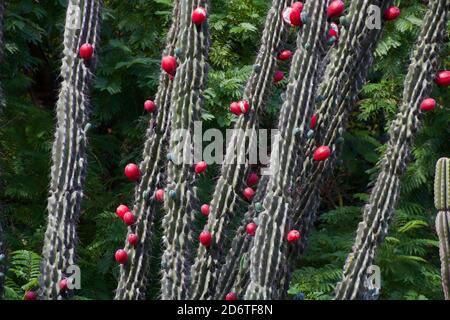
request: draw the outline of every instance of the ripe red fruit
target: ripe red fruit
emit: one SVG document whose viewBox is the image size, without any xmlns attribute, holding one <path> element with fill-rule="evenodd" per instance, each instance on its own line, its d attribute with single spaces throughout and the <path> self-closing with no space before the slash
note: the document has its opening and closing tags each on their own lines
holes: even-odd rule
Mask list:
<svg viewBox="0 0 450 320">
<path fill-rule="evenodd" d="M 211 245 L 212 240 L 212 236 L 210 232 L 206 231 L 202 231 L 200 234 L 199 239 L 200 242 L 203 246 L 208 247 Z"/>
<path fill-rule="evenodd" d="M 310 125 L 310 129 L 313 130 L 314 130 L 315 126 L 316 128 L 317 120 L 317 115 L 314 114 L 311 118 Z"/>
<path fill-rule="evenodd" d="M 165 193 L 163 189 L 158 189 L 155 193 L 155 197 L 156 201 L 161 202 L 165 201 L 164 200 L 164 195 Z"/>
<path fill-rule="evenodd" d="M 79 50 L 79 55 L 81 59 L 87 60 L 92 58 L 94 51 L 94 49 L 92 45 L 88 43 L 86 43 L 82 45 Z"/>
<path fill-rule="evenodd" d="M 125 213 L 130 211 L 128 207 L 125 205 L 122 204 L 120 205 L 116 208 L 116 212 L 117 216 L 121 218 L 122 220 L 123 218 L 125 214 Z"/>
<path fill-rule="evenodd" d="M 281 71 L 276 71 L 274 77 L 273 81 L 275 82 L 273 83 L 277 83 L 283 80 L 284 78 L 284 73 Z"/>
<path fill-rule="evenodd" d="M 330 148 L 327 146 L 321 146 L 314 151 L 314 153 L 313 157 L 315 161 L 321 161 L 325 160 L 330 156 L 331 152 Z"/>
<path fill-rule="evenodd" d="M 201 207 L 201 211 L 202 215 L 207 216 L 209 215 L 210 211 L 210 206 L 207 204 L 203 204 Z"/>
<path fill-rule="evenodd" d="M 335 37 L 337 40 L 339 37 L 339 28 L 337 24 L 336 23 L 332 23 L 331 22 L 330 27 L 328 34 L 328 39 L 332 37 Z"/>
<path fill-rule="evenodd" d="M 300 238 L 300 232 L 297 230 L 290 230 L 287 236 L 287 241 L 290 243 L 298 241 Z"/>
<path fill-rule="evenodd" d="M 206 21 L 207 14 L 205 9 L 201 7 L 197 7 L 192 13 L 192 22 L 197 25 L 199 25 Z"/>
<path fill-rule="evenodd" d="M 202 161 L 198 163 L 195 166 L 195 172 L 198 174 L 205 172 L 207 168 L 207 163 L 204 161 Z"/>
<path fill-rule="evenodd" d="M 344 12 L 345 6 L 344 2 L 340 0 L 333 0 L 335 1 L 331 2 L 327 9 L 327 14 L 329 18 L 334 18 L 339 16 Z"/>
<path fill-rule="evenodd" d="M 428 99 L 423 100 L 421 104 L 420 105 L 420 109 L 423 111 L 429 111 L 435 109 L 436 105 L 436 103 L 435 99 L 431 98 L 426 98 Z"/>
<path fill-rule="evenodd" d="M 139 240 L 138 236 L 135 234 L 129 234 L 127 239 L 129 244 L 133 246 L 137 245 L 137 244 Z"/>
<path fill-rule="evenodd" d="M 246 113 L 249 111 L 250 106 L 248 101 L 244 100 L 243 101 L 239 101 L 239 107 L 241 111 L 241 113 L 245 114 Z"/>
<path fill-rule="evenodd" d="M 126 225 L 130 226 L 130 225 L 134 224 L 135 220 L 135 219 L 134 215 L 130 212 L 126 212 L 123 217 L 123 220 Z"/>
<path fill-rule="evenodd" d="M 256 232 L 257 226 L 257 224 L 253 222 L 248 224 L 247 223 L 246 230 L 247 234 L 250 234 L 248 235 L 254 236 Z"/>
<path fill-rule="evenodd" d="M 435 78 L 435 83 L 439 86 L 449 86 L 450 84 L 450 70 L 444 70 L 438 72 Z"/>
<path fill-rule="evenodd" d="M 293 55 L 292 51 L 288 50 L 285 50 L 281 51 L 278 55 L 278 59 L 282 61 L 286 61 L 290 59 L 291 59 L 292 55 Z"/>
<path fill-rule="evenodd" d="M 144 103 L 144 109 L 148 112 L 154 112 L 156 110 L 156 106 L 154 102 L 150 100 L 146 100 Z"/>
<path fill-rule="evenodd" d="M 115 260 L 120 264 L 125 264 L 128 260 L 128 255 L 126 251 L 122 249 L 120 249 L 116 251 L 115 256 Z"/>
<path fill-rule="evenodd" d="M 37 293 L 33 291 L 27 291 L 24 296 L 24 300 L 36 300 L 37 298 Z"/>
<path fill-rule="evenodd" d="M 303 3 L 301 2 L 294 2 L 291 6 L 292 9 L 295 9 L 300 11 L 300 13 L 303 9 Z"/>
<path fill-rule="evenodd" d="M 398 7 L 392 6 L 385 10 L 384 15 L 385 20 L 390 21 L 392 21 L 398 18 L 400 14 L 400 10 Z"/>
<path fill-rule="evenodd" d="M 162 58 L 161 66 L 163 70 L 167 73 L 172 76 L 174 76 L 176 71 L 177 65 L 177 61 L 175 57 L 171 56 L 166 56 Z"/>
<path fill-rule="evenodd" d="M 139 168 L 136 164 L 130 163 L 125 168 L 124 172 L 126 177 L 131 181 L 135 181 L 139 180 L 141 175 L 140 172 Z"/>
<path fill-rule="evenodd" d="M 244 192 L 243 193 L 245 198 L 249 201 L 251 201 L 255 194 L 255 192 L 252 188 L 248 187 L 244 190 Z"/>
<path fill-rule="evenodd" d="M 297 26 L 297 27 L 302 25 L 301 14 L 301 10 L 300 10 L 293 8 L 292 8 L 289 15 L 290 22 L 292 26 Z"/>
<path fill-rule="evenodd" d="M 225 296 L 225 300 L 230 301 L 237 300 L 237 297 L 235 293 L 234 292 L 230 292 Z"/>
<path fill-rule="evenodd" d="M 230 106 L 230 110 L 233 114 L 238 115 L 238 116 L 242 114 L 241 109 L 238 102 L 232 102 Z"/>
<path fill-rule="evenodd" d="M 257 174 L 255 173 L 250 173 L 247 178 L 247 182 L 246 180 L 247 186 L 251 186 L 255 185 L 259 182 L 259 178 Z"/>
<path fill-rule="evenodd" d="M 60 291 L 62 292 L 67 290 L 68 288 L 68 282 L 67 278 L 65 278 L 61 280 L 59 284 Z"/>
</svg>

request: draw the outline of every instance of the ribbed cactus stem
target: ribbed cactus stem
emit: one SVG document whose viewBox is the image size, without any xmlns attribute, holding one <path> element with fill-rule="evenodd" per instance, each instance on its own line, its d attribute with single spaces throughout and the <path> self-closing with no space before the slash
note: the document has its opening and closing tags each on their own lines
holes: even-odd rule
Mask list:
<svg viewBox="0 0 450 320">
<path fill-rule="evenodd" d="M 204 8 L 209 12 L 209 1 L 201 0 L 187 0 L 180 3 L 180 29 L 176 46 L 183 53 L 179 58 L 179 64 L 174 81 L 171 99 L 171 110 L 172 114 L 171 125 L 170 152 L 174 154 L 175 161 L 170 162 L 168 166 L 168 187 L 175 192 L 176 198 L 166 197 L 165 204 L 166 214 L 163 221 L 163 239 L 164 251 L 162 257 L 161 299 L 186 299 L 190 288 L 190 269 L 193 258 L 193 247 L 198 235 L 192 235 L 193 221 L 195 217 L 195 210 L 199 209 L 195 186 L 196 176 L 191 160 L 183 156 L 186 152 L 193 155 L 194 122 L 200 119 L 201 111 L 208 70 L 207 62 L 210 42 L 209 28 L 206 22 L 199 26 L 194 25 L 190 18 L 193 10 L 200 6 Z M 189 140 L 185 143 L 181 142 L 190 134 Z"/>
<path fill-rule="evenodd" d="M 5 0 L 0 0 L 0 61 L 3 61 L 3 56 L 4 52 L 3 49 L 4 43 L 4 18 L 5 4 Z M 5 100 L 3 90 L 2 84 L 0 82 L 0 111 L 2 110 L 5 104 Z"/>
<path fill-rule="evenodd" d="M 255 136 L 250 134 L 258 127 L 258 114 L 264 111 L 273 85 L 273 78 L 277 65 L 277 54 L 288 35 L 288 26 L 283 21 L 281 14 L 293 1 L 289 0 L 273 0 L 272 5 L 267 15 L 261 41 L 260 49 L 255 62 L 255 66 L 245 88 L 243 98 L 249 102 L 250 110 L 246 115 L 240 116 L 235 124 L 233 133 L 228 143 L 225 155 L 225 162 L 222 166 L 221 174 L 217 182 L 211 203 L 211 210 L 206 228 L 213 234 L 213 241 L 209 250 L 201 246 L 197 250 L 195 262 L 192 271 L 192 299 L 209 299 L 217 294 L 215 287 L 225 256 L 225 250 L 228 246 L 225 233 L 230 223 L 236 215 L 245 214 L 247 204 L 242 195 L 245 185 L 245 180 L 250 168 L 237 159 L 246 159 L 251 143 L 255 143 Z"/>
<path fill-rule="evenodd" d="M 143 153 L 143 159 L 139 165 L 142 177 L 135 189 L 135 198 L 132 212 L 136 217 L 136 223 L 129 228 L 129 232 L 138 235 L 140 241 L 132 247 L 126 240 L 125 249 L 128 254 L 128 263 L 121 266 L 120 277 L 114 299 L 123 300 L 129 300 L 144 299 L 148 281 L 153 244 L 154 219 L 159 207 L 154 198 L 155 190 L 164 188 L 166 184 L 167 152 L 170 134 L 170 124 L 171 118 L 170 105 L 173 83 L 166 72 L 161 72 L 158 89 L 155 101 L 157 114 L 152 117 L 147 128 Z M 179 25 L 180 1 L 176 0 L 173 4 L 173 21 L 166 40 L 166 47 L 162 56 L 174 55 L 175 47 L 179 32 Z"/>
<path fill-rule="evenodd" d="M 378 292 L 374 291 L 367 279 L 367 270 L 372 265 L 378 245 L 382 242 L 388 231 L 389 223 L 393 216 L 400 192 L 400 180 L 406 169 L 414 136 L 419 129 L 421 112 L 420 103 L 431 93 L 434 75 L 438 66 L 439 54 L 447 25 L 449 4 L 448 0 L 429 0 L 429 9 L 424 19 L 422 30 L 412 54 L 409 69 L 404 83 L 403 100 L 396 118 L 392 123 L 390 129 L 390 137 L 387 147 L 380 164 L 381 170 L 371 193 L 369 201 L 364 208 L 363 221 L 359 224 L 355 241 L 352 251 L 347 258 L 344 268 L 343 278 L 336 288 L 336 299 L 372 299 Z"/>
<path fill-rule="evenodd" d="M 442 158 L 438 160 L 436 167 L 435 184 L 435 205 L 438 212 L 436 219 L 436 229 L 439 239 L 439 250 L 441 262 L 441 279 L 444 295 L 446 300 L 450 300 L 450 158 Z"/>
<path fill-rule="evenodd" d="M 0 222 L 0 300 L 3 300 L 4 296 L 4 287 L 6 275 L 6 248 L 4 238 L 4 232 L 1 221 Z"/>
<path fill-rule="evenodd" d="M 245 295 L 245 299 L 276 299 L 283 298 L 280 294 L 279 272 L 285 268 L 286 256 L 283 249 L 287 246 L 286 241 L 286 236 L 290 226 L 290 218 L 292 214 L 292 196 L 294 180 L 294 174 L 299 161 L 301 162 L 301 149 L 307 138 L 307 130 L 313 110 L 317 86 L 321 76 L 320 69 L 326 52 L 325 48 L 326 42 L 325 34 L 327 17 L 326 10 L 328 1 L 308 1 L 305 5 L 304 10 L 311 18 L 311 22 L 305 25 L 297 40 L 297 49 L 294 56 L 290 72 L 289 83 L 286 92 L 286 97 L 281 109 L 278 126 L 279 133 L 278 152 L 273 152 L 271 158 L 271 166 L 278 170 L 271 175 L 268 184 L 267 191 L 263 204 L 265 210 L 258 215 L 259 224 L 256 233 L 253 246 L 250 252 L 250 281 Z M 300 129 L 298 133 L 293 133 L 296 128 Z"/>
<path fill-rule="evenodd" d="M 68 4 L 64 37 L 64 53 L 60 75 L 62 82 L 56 108 L 57 122 L 52 152 L 51 180 L 49 189 L 47 229 L 45 235 L 43 250 L 42 274 L 40 280 L 40 299 L 61 299 L 59 285 L 60 280 L 65 277 L 66 268 L 76 263 L 76 249 L 77 237 L 76 228 L 80 213 L 87 165 L 86 156 L 87 138 L 85 129 L 88 125 L 90 109 L 89 95 L 97 54 L 96 52 L 92 59 L 85 61 L 79 57 L 79 49 L 83 43 L 89 43 L 98 50 L 98 41 L 100 26 L 100 12 L 102 3 L 98 0 L 70 0 Z"/>
</svg>

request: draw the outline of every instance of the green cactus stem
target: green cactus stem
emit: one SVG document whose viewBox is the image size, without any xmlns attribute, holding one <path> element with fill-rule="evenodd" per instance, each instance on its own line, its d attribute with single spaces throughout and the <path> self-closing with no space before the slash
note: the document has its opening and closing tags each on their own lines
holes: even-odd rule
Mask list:
<svg viewBox="0 0 450 320">
<path fill-rule="evenodd" d="M 51 178 L 47 208 L 48 212 L 47 230 L 45 234 L 43 250 L 42 273 L 40 280 L 40 299 L 59 299 L 63 298 L 59 291 L 59 281 L 64 277 L 64 273 L 68 267 L 75 264 L 77 236 L 76 228 L 80 212 L 87 166 L 86 156 L 87 138 L 84 129 L 89 119 L 90 110 L 89 95 L 93 74 L 97 59 L 97 51 L 91 60 L 85 61 L 79 57 L 79 49 L 83 43 L 89 43 L 98 50 L 100 23 L 100 14 L 102 2 L 98 0 L 70 0 L 68 4 L 64 37 L 64 53 L 60 76 L 62 80 L 59 96 L 56 107 L 57 122 L 52 152 Z"/>
<path fill-rule="evenodd" d="M 364 207 L 363 220 L 359 225 L 352 251 L 349 255 L 344 267 L 343 278 L 336 288 L 336 299 L 373 299 L 374 295 L 371 287 L 367 280 L 367 270 L 372 265 L 378 245 L 382 242 L 388 232 L 389 224 L 393 216 L 400 192 L 400 180 L 406 169 L 414 136 L 419 129 L 421 112 L 419 107 L 422 100 L 431 93 L 434 75 L 438 66 L 439 54 L 447 25 L 449 4 L 447 0 L 429 0 L 429 9 L 425 17 L 421 32 L 412 54 L 409 69 L 404 83 L 403 100 L 396 118 L 392 123 L 390 129 L 390 137 L 387 147 L 380 164 L 381 170 L 378 176 L 368 204 Z"/>
<path fill-rule="evenodd" d="M 436 167 L 435 184 L 435 205 L 438 212 L 435 223 L 437 232 L 439 239 L 439 250 L 441 262 L 441 279 L 444 295 L 446 300 L 450 300 L 450 158 L 442 158 L 438 160 Z"/>
<path fill-rule="evenodd" d="M 308 1 L 303 9 L 311 15 L 311 23 L 305 25 L 297 40 L 297 50 L 294 55 L 290 73 L 289 83 L 286 92 L 286 98 L 282 106 L 278 124 L 279 136 L 279 152 L 271 157 L 271 165 L 275 165 L 279 172 L 275 172 L 270 176 L 264 201 L 264 211 L 259 214 L 258 219 L 259 223 L 256 233 L 253 246 L 250 252 L 250 279 L 245 295 L 245 299 L 278 299 L 283 298 L 280 288 L 278 272 L 285 268 L 286 258 L 283 249 L 286 245 L 286 237 L 290 224 L 290 217 L 292 213 L 292 195 L 296 168 L 301 158 L 301 148 L 305 143 L 307 138 L 306 133 L 313 110 L 317 87 L 321 76 L 322 65 L 326 52 L 326 39 L 324 35 L 326 28 L 327 14 L 326 16 L 327 1 Z M 302 135 L 292 135 L 293 128 L 301 128 Z M 304 43 L 310 43 L 310 50 L 302 49 Z"/>
<path fill-rule="evenodd" d="M 199 207 L 195 189 L 196 174 L 191 163 L 178 153 L 173 154 L 177 160 L 168 164 L 168 186 L 180 196 L 176 199 L 165 199 L 166 214 L 162 223 L 164 232 L 163 243 L 164 249 L 162 260 L 161 298 L 166 300 L 181 299 L 186 299 L 190 285 L 190 269 L 192 262 L 194 244 L 198 235 L 192 235 L 192 225 Z M 172 114 L 171 125 L 170 152 L 181 151 L 193 153 L 193 146 L 191 142 L 184 144 L 185 150 L 178 150 L 180 140 L 185 139 L 186 130 L 193 138 L 194 128 L 194 122 L 200 120 L 204 92 L 208 70 L 207 62 L 210 42 L 209 28 L 207 23 L 197 26 L 191 22 L 191 12 L 200 5 L 209 12 L 209 1 L 201 0 L 187 0 L 180 3 L 180 30 L 176 47 L 185 53 L 179 58 L 179 64 L 174 81 L 171 99 L 171 110 Z"/>
<path fill-rule="evenodd" d="M 253 133 L 258 124 L 258 115 L 264 111 L 273 85 L 273 76 L 277 67 L 277 54 L 288 35 L 288 27 L 281 17 L 281 12 L 293 2 L 292 0 L 273 0 L 272 5 L 267 15 L 261 41 L 260 49 L 254 65 L 259 67 L 255 67 L 246 85 L 243 98 L 250 103 L 250 112 L 238 119 L 234 127 L 234 133 L 231 138 L 226 151 L 226 162 L 222 167 L 221 174 L 216 185 L 211 204 L 211 210 L 206 228 L 213 234 L 213 240 L 210 249 L 206 250 L 203 246 L 199 246 L 197 251 L 194 265 L 192 269 L 192 299 L 208 299 L 217 294 L 215 288 L 221 267 L 225 258 L 225 251 L 229 243 L 226 238 L 225 232 L 236 215 L 244 214 L 247 204 L 241 195 L 245 185 L 245 180 L 249 171 L 248 165 L 238 161 L 238 159 L 245 159 L 250 148 L 249 146 L 255 137 L 247 134 L 238 134 L 239 130 Z"/>
<path fill-rule="evenodd" d="M 139 241 L 137 245 L 131 247 L 126 240 L 125 248 L 129 256 L 128 264 L 121 265 L 120 276 L 114 299 L 121 300 L 129 300 L 144 299 L 149 276 L 149 269 L 153 245 L 154 222 L 159 206 L 153 199 L 154 190 L 166 187 L 166 172 L 168 157 L 167 151 L 169 142 L 171 117 L 170 108 L 171 95 L 173 84 L 166 72 L 161 72 L 155 103 L 157 107 L 157 114 L 151 118 L 147 129 L 143 153 L 143 159 L 139 166 L 143 176 L 135 188 L 135 197 L 133 211 L 136 217 L 136 223 L 129 228 L 129 232 L 139 235 Z M 166 47 L 162 56 L 173 55 L 179 32 L 180 1 L 176 0 L 173 4 L 173 21 L 166 40 Z"/>
</svg>

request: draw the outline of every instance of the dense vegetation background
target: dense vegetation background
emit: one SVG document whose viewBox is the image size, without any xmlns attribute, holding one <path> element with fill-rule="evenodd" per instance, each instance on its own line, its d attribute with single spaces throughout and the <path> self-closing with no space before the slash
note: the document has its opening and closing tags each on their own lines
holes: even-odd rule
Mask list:
<svg viewBox="0 0 450 320">
<path fill-rule="evenodd" d="M 130 202 L 133 186 L 122 176 L 125 163 L 139 161 L 148 116 L 143 111 L 143 101 L 154 96 L 158 82 L 160 57 L 171 14 L 171 0 L 105 0 L 100 61 L 92 97 L 93 115 L 91 123 L 88 178 L 79 230 L 79 262 L 82 272 L 82 287 L 77 298 L 110 299 L 116 286 L 118 268 L 113 259 L 114 250 L 122 245 L 126 227 L 116 217 L 114 211 L 119 202 Z M 0 66 L 1 78 L 7 101 L 0 121 L 1 217 L 6 227 L 10 258 L 7 279 L 7 299 L 21 299 L 25 291 L 36 286 L 43 235 L 45 230 L 47 187 L 49 182 L 50 154 L 55 122 L 54 108 L 57 95 L 66 0 L 21 0 L 7 2 L 5 33 L 6 37 L 5 60 Z M 321 191 L 323 198 L 322 212 L 306 255 L 298 267 L 290 289 L 292 295 L 302 295 L 309 299 L 329 299 L 334 285 L 340 277 L 343 263 L 353 241 L 354 234 L 382 150 L 387 139 L 387 128 L 399 104 L 410 51 L 418 32 L 425 7 L 417 0 L 400 0 L 395 2 L 402 10 L 401 17 L 388 25 L 384 37 L 376 51 L 376 62 L 351 119 L 342 163 L 329 185 Z M 450 155 L 450 109 L 448 89 L 442 88 L 433 94 L 441 107 L 426 115 L 422 132 L 416 140 L 412 162 L 403 183 L 403 192 L 390 233 L 378 255 L 377 261 L 382 273 L 382 299 L 443 299 L 440 283 L 437 237 L 434 230 L 435 212 L 432 201 L 432 183 L 435 162 L 440 157 Z M 205 127 L 228 128 L 232 120 L 228 111 L 229 102 L 239 98 L 257 52 L 261 28 L 270 0 L 212 0 L 213 11 L 210 16 L 213 43 L 210 58 L 211 69 L 203 118 Z M 274 92 L 264 123 L 265 127 L 271 128 L 280 106 L 281 83 Z M 156 257 L 150 296 L 158 296 L 158 262 Z M 206 199 L 211 191 L 205 179 L 200 185 L 201 196 Z M 450 69 L 448 54 L 450 46 L 447 42 L 442 69 Z M 213 178 L 217 171 L 211 170 L 208 178 Z M 288 64 L 281 68 L 288 71 Z"/>
</svg>

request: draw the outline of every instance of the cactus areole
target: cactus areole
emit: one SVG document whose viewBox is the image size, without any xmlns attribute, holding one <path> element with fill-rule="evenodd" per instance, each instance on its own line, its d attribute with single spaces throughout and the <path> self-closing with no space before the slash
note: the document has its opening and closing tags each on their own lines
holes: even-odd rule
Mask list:
<svg viewBox="0 0 450 320">
<path fill-rule="evenodd" d="M 120 264 L 125 264 L 128 260 L 128 255 L 126 251 L 122 249 L 120 249 L 116 251 L 115 256 L 115 260 Z"/>
<path fill-rule="evenodd" d="M 27 291 L 24 296 L 24 300 L 36 300 L 37 298 L 37 293 L 33 291 Z"/>
<path fill-rule="evenodd" d="M 449 86 L 450 84 L 450 70 L 444 70 L 438 72 L 435 78 L 435 83 L 439 86 Z"/>
<path fill-rule="evenodd" d="M 206 171 L 207 167 L 207 163 L 204 161 L 202 161 L 198 163 L 195 166 L 195 172 L 198 174 L 200 174 Z"/>
<path fill-rule="evenodd" d="M 277 58 L 282 61 L 286 61 L 292 58 L 293 53 L 291 52 L 293 51 L 288 50 L 284 50 L 282 51 L 278 54 Z"/>
<path fill-rule="evenodd" d="M 327 9 L 327 14 L 329 18 L 334 18 L 339 17 L 343 13 L 345 9 L 345 5 L 343 1 L 339 0 L 335 0 L 331 2 Z"/>
<path fill-rule="evenodd" d="M 392 21 L 396 19 L 400 16 L 400 12 L 401 13 L 399 8 L 394 6 L 392 6 L 385 10 L 384 15 L 385 20 L 390 21 Z"/>
<path fill-rule="evenodd" d="M 141 174 L 139 168 L 136 164 L 130 163 L 125 168 L 124 172 L 126 177 L 131 181 L 138 181 L 140 178 Z"/>
<path fill-rule="evenodd" d="M 300 232 L 297 230 L 290 230 L 287 236 L 287 240 L 290 244 L 291 243 L 298 241 L 300 238 Z"/>
<path fill-rule="evenodd" d="M 247 223 L 246 229 L 246 233 L 251 236 L 254 236 L 256 232 L 257 226 L 257 224 L 253 222 L 252 222 L 248 224 Z"/>
<path fill-rule="evenodd" d="M 199 240 L 200 242 L 203 246 L 208 247 L 211 245 L 212 241 L 212 236 L 210 232 L 208 231 L 203 231 L 200 233 Z"/>
<path fill-rule="evenodd" d="M 314 151 L 314 153 L 313 157 L 315 161 L 323 161 L 327 159 L 328 159 L 331 154 L 331 151 L 329 147 L 327 146 L 321 146 Z"/>
<path fill-rule="evenodd" d="M 166 56 L 162 58 L 161 66 L 164 71 L 171 76 L 174 76 L 176 72 L 177 66 L 177 61 L 175 57 L 171 56 Z"/>
<path fill-rule="evenodd" d="M 138 242 L 139 238 L 136 234 L 129 234 L 127 238 L 128 243 L 133 246 L 136 246 Z"/>
<path fill-rule="evenodd" d="M 237 299 L 237 297 L 235 293 L 233 292 L 229 292 L 227 295 L 226 293 L 225 300 L 230 301 L 238 300 Z"/>
<path fill-rule="evenodd" d="M 154 112 L 156 109 L 156 104 L 151 100 L 146 100 L 144 103 L 144 109 L 148 112 Z"/>
<path fill-rule="evenodd" d="M 83 60 L 88 60 L 92 58 L 94 52 L 94 48 L 91 44 L 87 43 L 86 43 L 82 45 L 79 50 L 79 54 L 80 58 L 85 59 Z"/>
<path fill-rule="evenodd" d="M 135 216 L 130 212 L 126 212 L 123 217 L 123 220 L 125 224 L 129 226 L 133 224 L 134 224 L 135 220 Z"/>
<path fill-rule="evenodd" d="M 123 218 L 125 214 L 125 213 L 130 211 L 128 207 L 125 205 L 122 204 L 120 205 L 116 208 L 116 213 L 119 218 L 123 219 Z"/>
<path fill-rule="evenodd" d="M 426 98 L 428 99 L 423 100 L 421 104 L 420 105 L 420 109 L 423 111 L 430 111 L 436 108 L 436 103 L 435 99 L 431 98 Z"/>
<path fill-rule="evenodd" d="M 205 8 L 199 7 L 192 12 L 192 22 L 196 25 L 200 25 L 206 21 L 207 15 Z"/>
<path fill-rule="evenodd" d="M 207 217 L 209 215 L 210 211 L 210 206 L 207 204 L 203 204 L 201 207 L 201 213 L 202 215 Z"/>
</svg>

